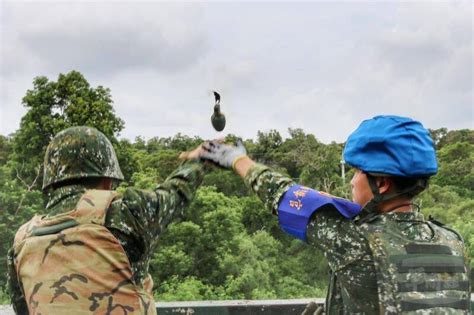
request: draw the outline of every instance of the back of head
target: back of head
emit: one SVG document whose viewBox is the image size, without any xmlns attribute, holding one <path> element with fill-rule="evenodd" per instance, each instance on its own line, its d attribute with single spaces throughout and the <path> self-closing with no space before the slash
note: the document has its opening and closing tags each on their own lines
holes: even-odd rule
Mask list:
<svg viewBox="0 0 474 315">
<path fill-rule="evenodd" d="M 66 129 L 58 133 L 49 144 L 45 154 L 44 165 L 43 190 L 50 188 L 51 186 L 75 179 L 110 178 L 118 180 L 123 180 L 123 176 L 113 146 L 105 135 L 96 129 L 91 127 L 80 126 Z"/>
</svg>

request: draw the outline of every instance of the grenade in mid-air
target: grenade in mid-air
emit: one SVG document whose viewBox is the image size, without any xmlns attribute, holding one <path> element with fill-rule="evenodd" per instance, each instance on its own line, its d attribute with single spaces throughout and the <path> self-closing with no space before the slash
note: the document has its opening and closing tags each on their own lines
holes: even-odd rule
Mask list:
<svg viewBox="0 0 474 315">
<path fill-rule="evenodd" d="M 213 126 L 216 131 L 222 131 L 225 127 L 225 125 L 226 121 L 225 116 L 220 110 L 220 95 L 216 91 L 212 92 L 214 93 L 215 99 L 214 112 L 211 117 L 211 121 Z"/>
</svg>

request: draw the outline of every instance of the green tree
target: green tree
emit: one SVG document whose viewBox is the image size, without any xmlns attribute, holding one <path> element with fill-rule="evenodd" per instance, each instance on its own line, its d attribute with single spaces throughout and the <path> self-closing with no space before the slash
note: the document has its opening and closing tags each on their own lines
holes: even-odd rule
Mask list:
<svg viewBox="0 0 474 315">
<path fill-rule="evenodd" d="M 474 130 L 467 129 L 453 130 L 448 131 L 447 128 L 439 128 L 441 129 L 429 130 L 432 137 L 435 143 L 437 149 L 442 149 L 445 145 L 452 144 L 459 142 L 467 142 L 474 145 Z"/>
<path fill-rule="evenodd" d="M 36 77 L 33 82 L 33 89 L 27 91 L 21 102 L 27 109 L 27 113 L 22 117 L 19 130 L 16 131 L 13 138 L 14 158 L 22 166 L 21 171 L 23 177 L 28 176 L 30 182 L 35 173 L 34 169 L 39 167 L 42 163 L 45 150 L 53 136 L 60 131 L 70 126 L 85 125 L 95 127 L 104 133 L 116 145 L 115 137 L 122 129 L 124 124 L 122 120 L 115 115 L 110 90 L 101 86 L 95 88 L 91 87 L 82 74 L 76 71 L 72 71 L 66 74 L 60 74 L 57 81 L 50 81 L 44 76 Z"/>
<path fill-rule="evenodd" d="M 237 248 L 224 254 L 219 261 L 220 267 L 226 278 L 224 286 L 227 294 L 235 298 L 242 299 L 254 299 L 277 298 L 273 285 L 273 274 L 272 269 L 277 263 L 278 254 L 281 249 L 281 244 L 267 233 L 263 231 L 260 231 L 251 236 L 244 234 L 240 234 L 236 239 Z"/>
<path fill-rule="evenodd" d="M 159 244 L 157 252 L 154 255 L 152 262 L 153 270 L 154 282 L 171 281 L 173 276 L 184 278 L 188 276 L 200 276 L 199 266 L 201 258 L 204 254 L 203 230 L 201 226 L 189 221 L 172 223 L 169 227 Z"/>
<path fill-rule="evenodd" d="M 12 148 L 11 139 L 8 137 L 7 137 L 0 135 L 0 165 L 5 165 L 9 159 L 10 156 L 12 152 Z"/>
<path fill-rule="evenodd" d="M 274 155 L 277 149 L 281 146 L 282 142 L 282 138 L 277 130 L 270 130 L 269 132 L 265 132 L 257 131 L 257 140 L 254 147 L 253 145 L 249 151 L 249 152 L 255 159 L 257 161 L 269 165 L 274 165 Z"/>
<path fill-rule="evenodd" d="M 220 192 L 228 196 L 245 196 L 249 195 L 249 189 L 245 185 L 241 178 L 232 172 L 216 168 L 215 167 L 212 171 L 207 173 L 204 178 L 203 183 L 204 186 L 214 186 L 218 192 Z"/>
<path fill-rule="evenodd" d="M 242 206 L 242 222 L 245 227 L 248 234 L 252 234 L 262 230 L 269 232 L 272 235 L 280 235 L 280 229 L 278 225 L 278 221 L 276 219 L 264 206 L 264 205 L 257 196 L 253 194 L 249 196 L 244 198 L 240 198 L 239 200 Z"/>
<path fill-rule="evenodd" d="M 167 138 L 161 138 L 160 137 L 159 142 L 164 148 L 179 151 L 177 152 L 186 151 L 192 149 L 204 141 L 201 138 L 197 137 L 192 138 L 188 136 L 179 133 L 175 135 L 175 136 Z"/>
<path fill-rule="evenodd" d="M 300 183 L 310 187 L 330 193 L 342 183 L 340 176 L 340 162 L 342 154 L 342 145 L 334 142 L 330 144 L 326 145 L 318 141 L 314 135 L 304 133 L 303 129 L 289 129 L 290 138 L 287 139 L 279 146 L 277 151 L 273 154 L 274 162 L 288 172 L 289 176 L 293 178 Z"/>
<path fill-rule="evenodd" d="M 133 145 L 126 139 L 122 139 L 117 142 L 114 146 L 119 164 L 122 172 L 124 176 L 125 184 L 129 184 L 135 172 L 139 171 L 139 166 L 138 161 L 134 158 L 134 154 L 135 150 Z"/>
<path fill-rule="evenodd" d="M 442 186 L 453 186 L 454 188 L 460 195 L 465 196 L 474 197 L 474 193 L 473 189 L 474 185 L 474 143 L 472 144 L 468 142 L 455 142 L 455 143 L 444 145 L 438 152 L 439 170 L 437 175 L 433 177 L 432 183 Z"/>
<path fill-rule="evenodd" d="M 338 186 L 341 184 L 342 180 L 340 176 L 340 162 L 342 154 L 342 147 L 334 142 L 328 145 L 322 145 L 320 146 L 309 154 L 305 156 L 305 160 L 301 162 L 303 164 L 302 171 L 300 175 L 300 182 L 305 185 L 330 193 Z"/>
<path fill-rule="evenodd" d="M 0 290 L 5 286 L 6 280 L 6 260 L 8 249 L 12 246 L 15 233 L 20 226 L 31 218 L 35 213 L 40 213 L 43 208 L 43 201 L 41 192 L 32 189 L 31 184 L 27 184 L 18 178 L 14 177 L 15 172 L 10 168 L 11 162 L 0 166 Z"/>
<path fill-rule="evenodd" d="M 164 292 L 162 293 L 157 293 L 155 296 L 157 300 L 162 301 L 184 301 L 207 300 L 213 300 L 217 298 L 214 293 L 212 287 L 203 283 L 202 281 L 193 277 L 187 277 L 183 279 L 177 276 L 173 276 L 172 278 L 160 284 L 158 292 Z"/>
<path fill-rule="evenodd" d="M 430 134 L 433 140 L 436 147 L 437 148 L 439 149 L 440 145 L 442 146 L 442 142 L 444 142 L 444 138 L 445 138 L 448 132 L 447 128 L 440 128 L 438 129 L 429 129 Z"/>
</svg>

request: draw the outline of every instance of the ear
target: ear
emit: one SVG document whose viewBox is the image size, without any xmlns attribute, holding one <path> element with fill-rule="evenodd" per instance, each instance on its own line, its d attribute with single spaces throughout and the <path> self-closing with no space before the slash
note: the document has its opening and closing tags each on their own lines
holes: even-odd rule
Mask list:
<svg viewBox="0 0 474 315">
<path fill-rule="evenodd" d="M 379 189 L 379 193 L 382 194 L 389 192 L 393 184 L 392 180 L 388 177 L 378 177 L 376 181 L 378 189 Z"/>
</svg>

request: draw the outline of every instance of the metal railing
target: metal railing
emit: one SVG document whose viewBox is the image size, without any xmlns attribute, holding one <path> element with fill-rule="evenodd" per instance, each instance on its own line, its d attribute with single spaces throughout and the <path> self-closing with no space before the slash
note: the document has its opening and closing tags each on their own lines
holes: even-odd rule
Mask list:
<svg viewBox="0 0 474 315">
<path fill-rule="evenodd" d="M 300 315 L 310 301 L 320 304 L 324 304 L 324 299 L 291 299 L 287 300 L 239 300 L 217 301 L 194 301 L 172 302 L 160 302 L 156 303 L 158 315 L 247 315 Z M 14 315 L 12 308 L 6 305 L 0 305 L 0 315 Z"/>
<path fill-rule="evenodd" d="M 312 299 L 299 299 L 277 300 L 239 300 L 217 301 L 193 301 L 171 302 L 160 302 L 156 303 L 158 315 L 300 315 L 303 311 L 308 303 L 312 301 L 319 305 L 324 304 L 324 299 L 318 298 Z M 7 305 L 0 305 L 0 315 L 15 315 L 11 307 Z M 474 293 L 471 297 L 471 311 L 474 310 Z"/>
<path fill-rule="evenodd" d="M 294 315 L 300 315 L 310 301 L 323 305 L 325 299 L 290 299 L 288 300 L 240 300 L 218 301 L 206 301 L 184 302 L 160 302 L 156 304 L 159 315 L 233 315 Z"/>
</svg>

